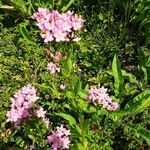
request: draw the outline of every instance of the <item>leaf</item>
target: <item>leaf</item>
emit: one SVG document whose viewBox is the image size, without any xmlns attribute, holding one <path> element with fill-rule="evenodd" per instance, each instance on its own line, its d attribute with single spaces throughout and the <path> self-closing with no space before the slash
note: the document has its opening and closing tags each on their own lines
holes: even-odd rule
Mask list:
<svg viewBox="0 0 150 150">
<path fill-rule="evenodd" d="M 121 70 L 122 74 L 123 77 L 127 77 L 128 79 L 131 83 L 135 83 L 138 84 L 138 82 L 136 78 L 136 76 L 132 75 L 134 74 L 128 73 L 124 70 Z"/>
<path fill-rule="evenodd" d="M 83 145 L 79 143 L 77 144 L 72 146 L 71 149 L 72 150 L 85 150 Z"/>
<path fill-rule="evenodd" d="M 76 1 L 74 0 L 70 0 L 68 4 L 61 9 L 62 13 L 63 12 L 67 11 L 70 6 Z"/>
<path fill-rule="evenodd" d="M 90 105 L 86 102 L 84 100 L 80 99 L 78 102 L 78 105 L 79 109 L 80 109 L 85 112 L 88 113 L 92 113 L 96 112 L 96 108 Z"/>
<path fill-rule="evenodd" d="M 77 96 L 81 91 L 82 89 L 82 84 L 79 78 L 78 77 L 77 82 L 74 88 L 75 88 L 74 91 Z"/>
<path fill-rule="evenodd" d="M 114 83 L 114 88 L 115 96 L 117 97 L 121 97 L 123 88 L 123 79 L 121 69 L 119 62 L 119 61 L 116 55 L 115 55 L 113 59 L 112 66 L 112 70 L 115 82 Z"/>
<path fill-rule="evenodd" d="M 72 53 L 70 53 L 67 60 L 64 62 L 64 70 L 62 72 L 63 75 L 67 77 L 69 76 L 72 70 L 73 66 L 72 57 Z"/>
<path fill-rule="evenodd" d="M 73 94 L 74 92 L 74 95 L 78 95 L 82 90 L 82 84 L 80 78 L 78 76 L 74 76 L 70 78 L 69 81 L 71 86 L 71 90 Z"/>
<path fill-rule="evenodd" d="M 148 145 L 150 146 L 150 131 L 149 131 L 143 127 L 142 126 L 134 125 L 128 125 L 128 128 L 132 130 L 141 135 L 143 139 L 145 139 Z"/>
<path fill-rule="evenodd" d="M 33 40 L 29 34 L 29 33 L 26 28 L 28 24 L 26 21 L 25 23 L 21 23 L 19 27 L 19 29 L 22 35 L 27 42 L 31 44 L 35 44 L 35 40 L 34 42 Z"/>
<path fill-rule="evenodd" d="M 6 10 L 4 9 L 9 10 L 13 10 L 15 8 L 12 6 L 3 5 L 1 6 L 0 4 L 0 9 L 2 9 Z"/>
<path fill-rule="evenodd" d="M 65 113 L 56 113 L 54 114 L 63 118 L 69 122 L 70 126 L 77 125 L 76 120 L 74 119 L 75 118 L 70 115 Z"/>
<path fill-rule="evenodd" d="M 27 8 L 24 0 L 11 0 L 12 4 L 13 2 L 14 8 L 15 8 L 19 9 L 22 13 L 26 14 L 27 12 Z"/>
<path fill-rule="evenodd" d="M 87 99 L 87 93 L 83 90 L 82 89 L 79 93 L 80 98 Z"/>
<path fill-rule="evenodd" d="M 126 110 L 130 112 L 130 115 L 134 115 L 138 113 L 143 111 L 150 106 L 150 90 L 146 90 L 144 91 L 138 95 L 133 99 L 128 102 L 126 108 L 127 108 Z"/>
<path fill-rule="evenodd" d="M 112 112 L 108 115 L 110 116 L 119 118 L 125 116 L 129 114 L 129 111 L 124 111 L 120 110 L 118 111 Z"/>
</svg>

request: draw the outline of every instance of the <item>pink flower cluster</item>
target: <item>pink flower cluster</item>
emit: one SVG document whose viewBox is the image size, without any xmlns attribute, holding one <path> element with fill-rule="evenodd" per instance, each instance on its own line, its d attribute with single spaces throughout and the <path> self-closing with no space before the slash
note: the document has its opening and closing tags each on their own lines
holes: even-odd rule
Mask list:
<svg viewBox="0 0 150 150">
<path fill-rule="evenodd" d="M 65 41 L 70 41 L 70 39 L 73 39 L 73 41 L 77 41 L 81 39 L 80 38 L 74 36 L 74 32 L 82 28 L 84 20 L 78 15 L 73 13 L 74 12 L 68 11 L 65 13 L 60 14 L 59 12 L 54 10 L 52 11 L 50 11 L 46 8 L 38 8 L 38 12 L 34 13 L 31 18 L 36 20 L 37 22 L 37 24 L 36 24 L 42 32 L 41 36 L 44 40 L 45 43 L 50 42 L 55 40 L 56 42 Z"/>
<path fill-rule="evenodd" d="M 36 115 L 38 118 L 42 118 L 45 123 L 47 128 L 49 127 L 49 123 L 50 123 L 49 119 L 45 117 L 46 111 L 44 111 L 42 107 L 38 110 L 36 110 Z"/>
<path fill-rule="evenodd" d="M 27 117 L 28 115 L 29 117 L 29 110 L 39 98 L 38 96 L 37 98 L 36 92 L 37 92 L 34 86 L 28 85 L 29 86 L 25 86 L 20 89 L 22 90 L 20 90 L 15 94 L 13 98 L 11 98 L 11 107 L 10 111 L 8 111 L 6 115 L 8 118 L 7 117 L 7 122 L 13 122 L 19 124 L 22 120 L 23 119 Z"/>
<path fill-rule="evenodd" d="M 60 72 L 60 68 L 56 66 L 57 65 L 52 62 L 50 62 L 47 66 L 47 70 L 50 71 L 51 74 L 55 74 L 56 72 Z"/>
<path fill-rule="evenodd" d="M 55 74 L 56 72 L 60 72 L 60 68 L 56 66 L 58 65 L 54 64 L 57 63 L 61 60 L 62 56 L 61 52 L 60 51 L 56 51 L 56 53 L 55 54 L 51 53 L 50 54 L 51 57 L 55 63 L 51 62 L 47 65 L 47 70 L 50 71 L 51 74 Z"/>
<path fill-rule="evenodd" d="M 61 125 L 60 127 L 57 127 L 57 130 L 47 137 L 49 144 L 53 145 L 52 146 L 52 148 L 53 150 L 62 149 L 68 149 L 70 145 L 70 141 L 69 137 L 70 133 L 70 130 L 68 130 Z"/>
<path fill-rule="evenodd" d="M 95 87 L 91 87 L 89 91 L 88 98 L 88 102 L 95 102 L 102 105 L 104 109 L 105 107 L 106 109 L 111 111 L 115 111 L 119 108 L 119 104 L 117 102 L 113 102 L 111 97 L 108 95 L 107 90 L 106 88 L 102 87 L 101 88 L 99 87 L 93 86 Z"/>
<path fill-rule="evenodd" d="M 56 51 L 55 55 L 52 53 L 50 53 L 51 58 L 52 57 L 54 62 L 59 62 L 61 58 L 61 54 L 62 55 L 59 51 Z"/>
</svg>

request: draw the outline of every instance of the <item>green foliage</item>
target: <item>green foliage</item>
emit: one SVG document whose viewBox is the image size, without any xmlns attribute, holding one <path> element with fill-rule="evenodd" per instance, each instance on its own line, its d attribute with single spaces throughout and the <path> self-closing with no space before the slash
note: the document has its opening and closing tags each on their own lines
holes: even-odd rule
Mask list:
<svg viewBox="0 0 150 150">
<path fill-rule="evenodd" d="M 131 100 L 127 103 L 127 107 L 129 112 L 129 115 L 134 115 L 141 112 L 142 111 L 143 111 L 150 106 L 150 90 L 146 90 L 144 91 L 138 95 L 133 99 Z"/>
<path fill-rule="evenodd" d="M 114 77 L 114 81 L 115 79 L 114 84 L 114 88 L 115 96 L 117 97 L 121 97 L 122 96 L 123 86 L 123 79 L 121 69 L 120 64 L 116 55 L 115 54 L 112 64 L 112 73 Z"/>
<path fill-rule="evenodd" d="M 46 141 L 48 135 L 59 125 L 64 124 L 71 132 L 71 150 L 88 150 L 137 149 L 137 147 L 144 149 L 149 149 L 150 141 L 149 125 L 150 125 L 149 117 L 150 105 L 150 64 L 149 41 L 149 1 L 145 0 L 128 1 L 112 0 L 114 1 L 97 0 L 89 1 L 83 0 L 79 1 L 71 0 L 50 0 L 5 0 L 0 0 L 0 7 L 0 79 L 0 149 L 29 149 L 29 145 L 35 144 L 36 149 L 50 149 L 51 146 Z M 84 27 L 81 32 L 82 40 L 77 43 L 50 43 L 46 44 L 42 42 L 39 36 L 39 32 L 30 18 L 33 13 L 39 8 L 37 7 L 46 7 L 64 12 L 70 9 L 82 15 L 85 20 Z M 27 122 L 19 126 L 11 123 L 6 123 L 6 114 L 9 109 L 11 104 L 10 99 L 21 87 L 29 84 L 33 85 L 37 88 L 39 99 L 33 109 L 41 107 L 47 110 L 46 117 L 52 122 L 47 129 L 42 119 L 34 116 L 30 117 Z M 96 85 L 98 84 L 108 88 L 108 92 L 113 100 L 118 102 L 120 106 L 118 110 L 114 112 L 109 111 L 105 109 L 100 105 L 92 104 L 87 102 L 88 92 L 91 85 Z M 62 59 L 55 64 L 60 67 L 61 71 L 56 74 L 50 74 L 46 68 L 48 63 L 54 61 L 50 54 L 55 52 L 60 51 L 63 56 L 67 56 L 67 59 Z M 65 83 L 66 89 L 62 90 L 59 86 Z"/>
</svg>

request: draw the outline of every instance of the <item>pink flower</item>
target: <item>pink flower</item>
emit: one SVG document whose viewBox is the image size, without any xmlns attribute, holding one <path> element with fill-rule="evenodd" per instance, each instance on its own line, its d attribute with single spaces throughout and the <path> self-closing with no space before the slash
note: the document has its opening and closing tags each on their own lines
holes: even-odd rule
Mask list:
<svg viewBox="0 0 150 150">
<path fill-rule="evenodd" d="M 74 41 L 79 41 L 80 38 L 76 37 L 77 38 L 72 37 L 74 36 L 74 31 L 80 30 L 82 28 L 84 20 L 79 15 L 72 13 L 74 12 L 68 11 L 66 13 L 62 13 L 62 14 L 57 11 L 53 10 L 54 11 L 49 11 L 48 9 L 44 8 L 40 8 L 39 7 L 38 12 L 34 13 L 32 17 L 31 18 L 36 20 L 37 22 L 37 24 L 36 24 L 42 32 L 41 36 L 44 38 L 44 42 L 50 42 L 55 40 L 57 42 L 66 41 L 70 41 L 70 39 L 74 38 L 73 42 Z"/>
<path fill-rule="evenodd" d="M 33 144 L 29 146 L 29 150 L 34 150 L 35 148 L 35 144 Z"/>
<path fill-rule="evenodd" d="M 60 87 L 60 89 L 64 91 L 66 89 L 66 85 L 65 84 L 61 84 Z"/>
<path fill-rule="evenodd" d="M 47 66 L 47 70 L 49 70 L 51 74 L 53 74 L 57 72 L 60 72 L 60 68 L 57 67 L 54 63 L 50 62 Z"/>
<path fill-rule="evenodd" d="M 47 137 L 49 144 L 53 145 L 52 146 L 52 148 L 53 150 L 62 149 L 68 149 L 70 145 L 70 141 L 69 137 L 70 133 L 70 130 L 68 130 L 61 125 L 60 127 L 57 127 L 57 130 Z"/>
<path fill-rule="evenodd" d="M 119 108 L 119 104 L 117 102 L 113 102 L 111 97 L 108 95 L 107 90 L 106 88 L 102 87 L 101 88 L 99 87 L 93 86 L 95 87 L 91 87 L 89 91 L 88 98 L 88 102 L 91 102 L 89 103 L 93 102 L 99 104 L 101 104 L 103 108 L 105 108 L 111 111 L 114 111 L 118 109 Z"/>
<path fill-rule="evenodd" d="M 41 34 L 41 36 L 44 40 L 45 44 L 46 43 L 50 41 L 53 41 L 54 37 L 48 32 L 44 32 L 46 33 Z"/>
<path fill-rule="evenodd" d="M 6 115 L 7 117 L 7 122 L 13 122 L 17 123 L 17 124 L 21 122 L 22 120 L 23 119 L 29 116 L 29 110 L 39 98 L 36 94 L 36 90 L 34 86 L 28 85 L 29 86 L 25 86 L 20 89 L 22 90 L 20 90 L 16 93 L 15 93 L 14 97 L 10 99 L 12 104 L 11 103 L 11 107 L 10 111 L 8 111 Z"/>
<path fill-rule="evenodd" d="M 61 53 L 58 51 L 57 51 L 54 57 L 53 56 L 53 60 L 56 62 L 59 62 L 61 58 Z"/>
<path fill-rule="evenodd" d="M 45 118 L 46 111 L 44 111 L 42 107 L 40 109 L 36 111 L 36 112 L 37 117 L 41 118 L 39 117 L 44 118 Z"/>
</svg>

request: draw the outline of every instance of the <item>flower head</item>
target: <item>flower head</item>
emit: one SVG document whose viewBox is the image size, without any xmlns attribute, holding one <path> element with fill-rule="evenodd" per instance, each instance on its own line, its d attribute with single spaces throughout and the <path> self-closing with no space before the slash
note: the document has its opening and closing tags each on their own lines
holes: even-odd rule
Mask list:
<svg viewBox="0 0 150 150">
<path fill-rule="evenodd" d="M 36 94 L 36 90 L 34 86 L 28 85 L 23 87 L 16 93 L 15 94 L 13 98 L 11 98 L 11 107 L 10 111 L 8 111 L 6 115 L 7 117 L 7 122 L 11 122 L 20 123 L 22 119 L 28 117 L 29 115 L 29 110 L 39 98 Z"/>
<path fill-rule="evenodd" d="M 61 125 L 60 127 L 57 127 L 57 130 L 47 137 L 49 144 L 53 145 L 52 146 L 52 148 L 53 150 L 62 149 L 68 149 L 70 145 L 70 141 L 69 137 L 70 133 L 70 130 L 68 130 Z"/>
<path fill-rule="evenodd" d="M 106 88 L 102 87 L 101 88 L 99 87 L 93 86 L 95 87 L 91 87 L 89 91 L 88 97 L 88 101 L 89 103 L 93 102 L 99 104 L 101 104 L 103 108 L 105 108 L 111 111 L 114 111 L 118 109 L 119 108 L 119 104 L 117 102 L 113 102 L 111 97 L 108 95 L 107 90 Z"/>
<path fill-rule="evenodd" d="M 56 64 L 55 64 L 51 62 L 47 65 L 47 70 L 49 70 L 51 74 L 53 74 L 57 72 L 60 72 L 60 68 L 57 67 Z"/>
<path fill-rule="evenodd" d="M 45 43 L 53 41 L 59 42 L 64 41 L 70 41 L 70 39 L 73 39 L 73 41 L 79 41 L 80 39 L 80 38 L 72 36 L 74 32 L 81 29 L 83 25 L 84 20 L 79 15 L 72 13 L 74 12 L 68 11 L 66 13 L 62 13 L 62 14 L 57 11 L 53 10 L 54 11 L 49 11 L 48 9 L 44 8 L 39 8 L 37 12 L 32 15 L 31 18 L 36 20 L 37 22 L 37 24 L 36 24 L 42 32 L 41 36 L 44 40 Z"/>
<path fill-rule="evenodd" d="M 36 112 L 37 117 L 41 118 L 39 117 L 44 118 L 45 118 L 46 111 L 44 111 L 42 107 L 40 109 L 36 111 Z"/>
</svg>

